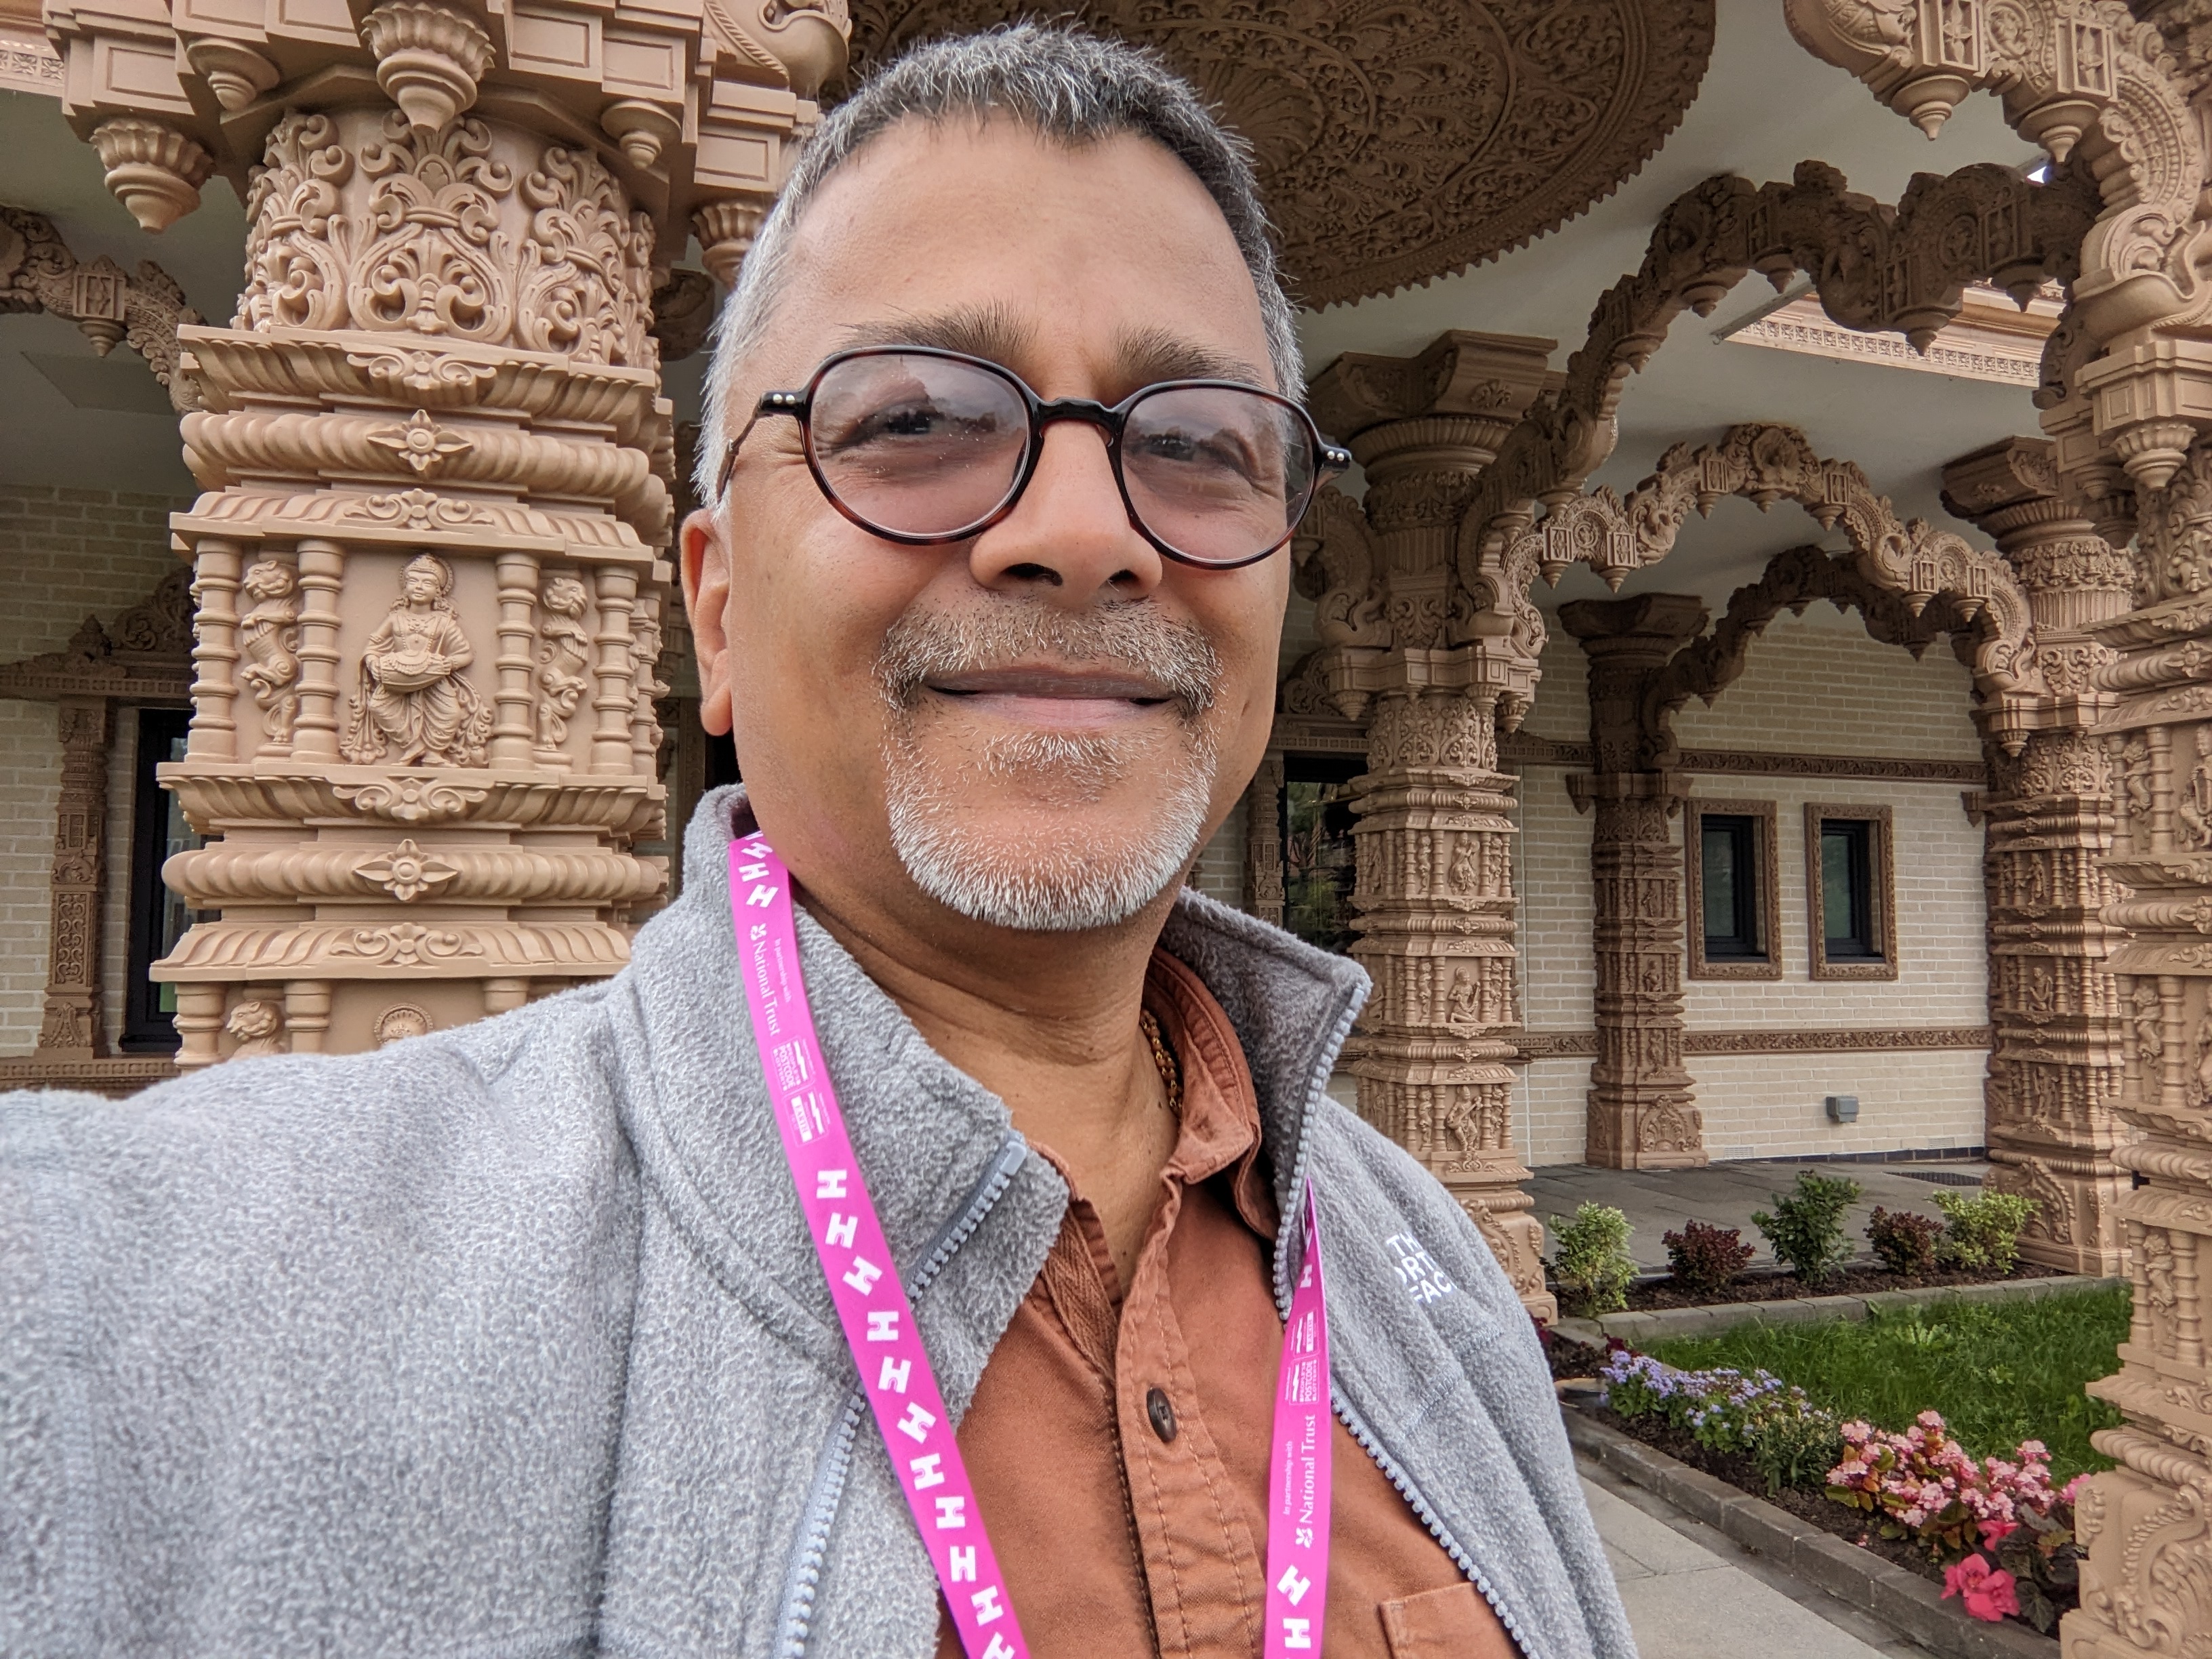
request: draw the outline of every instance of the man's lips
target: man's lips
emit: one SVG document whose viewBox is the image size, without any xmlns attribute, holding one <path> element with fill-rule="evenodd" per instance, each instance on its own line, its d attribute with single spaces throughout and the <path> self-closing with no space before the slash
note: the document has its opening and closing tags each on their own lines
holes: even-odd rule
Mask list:
<svg viewBox="0 0 2212 1659">
<path fill-rule="evenodd" d="M 925 688 L 969 708 L 1029 726 L 1095 726 L 1123 721 L 1169 702 L 1173 695 L 1153 680 L 1123 671 L 1012 667 L 930 676 L 924 682 Z"/>
</svg>

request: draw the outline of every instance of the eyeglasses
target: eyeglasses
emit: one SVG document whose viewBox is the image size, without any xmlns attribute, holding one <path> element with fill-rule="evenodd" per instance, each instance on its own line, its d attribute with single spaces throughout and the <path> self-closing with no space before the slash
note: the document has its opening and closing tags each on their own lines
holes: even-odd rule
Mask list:
<svg viewBox="0 0 2212 1659">
<path fill-rule="evenodd" d="M 985 360 L 934 348 L 886 345 L 838 353 L 823 361 L 803 390 L 766 392 L 744 430 L 728 446 L 715 489 L 717 501 L 726 493 L 742 443 L 762 418 L 788 415 L 799 420 L 806 462 L 824 497 L 847 519 L 879 538 L 914 547 L 951 544 L 981 534 L 1012 513 L 1038 466 L 1045 427 L 1057 421 L 1083 421 L 1103 432 L 1115 476 L 1132 526 L 1166 558 L 1220 570 L 1256 562 L 1285 546 L 1321 482 L 1350 466 L 1351 454 L 1325 441 L 1304 410 L 1289 399 L 1234 381 L 1191 379 L 1147 385 L 1112 407 L 1078 398 L 1043 401 L 1012 372 Z"/>
</svg>

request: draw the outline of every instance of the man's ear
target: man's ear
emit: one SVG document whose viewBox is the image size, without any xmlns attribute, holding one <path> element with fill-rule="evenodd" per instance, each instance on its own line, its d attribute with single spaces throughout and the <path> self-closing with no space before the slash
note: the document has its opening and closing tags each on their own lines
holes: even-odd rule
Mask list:
<svg viewBox="0 0 2212 1659">
<path fill-rule="evenodd" d="M 717 736 L 731 732 L 733 719 L 732 696 L 726 618 L 731 588 L 730 562 L 720 525 L 711 510 L 701 509 L 689 515 L 681 527 L 679 570 L 693 641 L 701 692 L 700 720 L 704 730 Z"/>
</svg>

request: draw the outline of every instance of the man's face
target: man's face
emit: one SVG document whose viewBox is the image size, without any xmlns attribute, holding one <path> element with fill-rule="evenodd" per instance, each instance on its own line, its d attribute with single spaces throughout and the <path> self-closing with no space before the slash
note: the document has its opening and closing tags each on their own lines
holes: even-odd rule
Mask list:
<svg viewBox="0 0 2212 1659">
<path fill-rule="evenodd" d="M 684 563 L 709 731 L 732 729 L 754 811 L 802 880 L 824 896 L 862 893 L 926 926 L 936 905 L 996 925 L 1064 929 L 1121 921 L 1171 885 L 1247 784 L 1268 738 L 1289 561 L 1284 552 L 1240 570 L 1200 570 L 1164 560 L 1130 524 L 1098 429 L 1070 421 L 1048 427 L 1036 475 L 1012 514 L 967 543 L 918 549 L 890 543 L 848 521 L 826 501 L 806 469 L 796 420 L 772 416 L 748 436 L 726 495 L 684 526 Z M 996 121 L 895 128 L 832 175 L 799 225 L 778 309 L 729 398 L 735 430 L 765 390 L 802 387 L 820 360 L 854 343 L 908 343 L 961 349 L 1011 368 L 1042 397 L 1115 402 L 1157 380 L 1211 376 L 1273 387 L 1256 291 L 1227 225 L 1200 184 L 1164 148 L 1126 135 L 1073 150 Z"/>
</svg>

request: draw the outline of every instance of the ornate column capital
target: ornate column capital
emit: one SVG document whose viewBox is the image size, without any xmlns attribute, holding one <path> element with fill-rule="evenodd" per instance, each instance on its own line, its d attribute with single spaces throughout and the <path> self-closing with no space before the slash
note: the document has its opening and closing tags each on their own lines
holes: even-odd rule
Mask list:
<svg viewBox="0 0 2212 1659">
<path fill-rule="evenodd" d="M 722 201 L 766 209 L 787 173 L 796 146 L 816 123 L 817 88 L 842 69 L 850 22 L 844 0 L 538 0 L 521 9 L 470 0 L 385 0 L 354 17 L 266 0 L 211 8 L 146 0 L 92 6 L 77 0 L 48 0 L 44 16 L 64 59 L 64 112 L 79 135 L 99 147 L 111 188 L 148 229 L 158 231 L 198 204 L 200 184 L 219 171 L 246 196 L 270 129 L 288 115 L 356 106 L 374 88 L 399 105 L 418 143 L 430 143 L 471 110 L 556 138 L 605 164 L 654 227 L 658 264 L 680 255 L 696 216 Z M 718 276 L 736 267 L 727 250 L 715 260 Z"/>
</svg>

